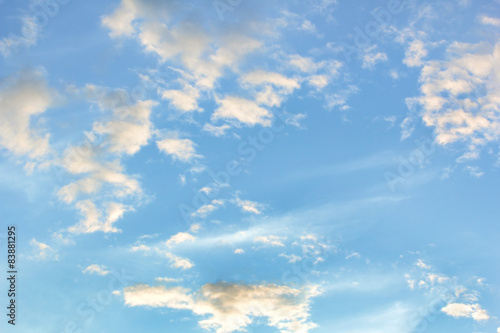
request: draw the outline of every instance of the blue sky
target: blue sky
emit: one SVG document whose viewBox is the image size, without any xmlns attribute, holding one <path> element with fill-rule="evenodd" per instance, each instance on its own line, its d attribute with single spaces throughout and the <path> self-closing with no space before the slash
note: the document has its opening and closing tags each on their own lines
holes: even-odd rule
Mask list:
<svg viewBox="0 0 500 333">
<path fill-rule="evenodd" d="M 200 1 L 121 0 L 108 1 L 28 0 L 16 2 L 0 0 L 0 175 L 1 245 L 6 248 L 8 226 L 17 225 L 18 309 L 15 328 L 2 319 L 2 332 L 237 332 L 326 333 L 500 332 L 499 199 L 500 77 L 500 2 L 496 0 L 425 1 L 407 0 L 367 1 L 315 0 L 277 2 L 238 0 Z M 9 289 L 5 279 L 0 288 Z"/>
</svg>

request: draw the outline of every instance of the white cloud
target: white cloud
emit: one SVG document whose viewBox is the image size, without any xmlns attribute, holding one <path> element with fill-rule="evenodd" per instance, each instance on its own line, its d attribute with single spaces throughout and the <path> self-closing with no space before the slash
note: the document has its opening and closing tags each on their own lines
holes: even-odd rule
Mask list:
<svg viewBox="0 0 500 333">
<path fill-rule="evenodd" d="M 196 233 L 202 228 L 201 224 L 197 223 L 198 224 L 192 224 L 190 227 L 190 231 L 194 233 Z"/>
<path fill-rule="evenodd" d="M 204 125 L 203 130 L 209 133 L 214 136 L 218 137 L 223 135 L 225 134 L 227 130 L 231 128 L 231 126 L 226 124 L 220 126 L 216 126 L 207 123 L 207 124 Z"/>
<path fill-rule="evenodd" d="M 203 205 L 194 212 L 190 216 L 204 218 L 217 209 L 224 205 L 224 201 L 220 200 L 214 199 L 211 203 Z"/>
<path fill-rule="evenodd" d="M 91 233 L 99 231 L 106 233 L 115 233 L 121 231 L 112 225 L 119 219 L 122 218 L 125 212 L 132 209 L 132 208 L 120 203 L 110 202 L 105 205 L 105 212 L 99 210 L 93 202 L 89 200 L 84 200 L 76 203 L 76 207 L 84 218 L 77 224 L 68 228 L 68 232 L 77 234 L 84 233 Z"/>
<path fill-rule="evenodd" d="M 153 130 L 150 120 L 151 110 L 157 103 L 149 100 L 131 102 L 128 93 L 122 89 L 113 90 L 92 85 L 88 85 L 82 89 L 76 92 L 92 103 L 97 104 L 100 110 L 104 113 L 103 120 L 93 122 L 92 131 L 85 132 L 85 139 L 82 144 L 68 146 L 58 161 L 62 167 L 72 175 L 80 175 L 80 178 L 62 187 L 58 192 L 59 199 L 67 203 L 76 202 L 75 206 L 85 218 L 76 225 L 67 230 L 74 233 L 87 233 L 99 231 L 108 232 L 119 232 L 112 224 L 122 217 L 124 212 L 133 210 L 133 206 L 120 203 L 126 196 L 138 199 L 142 198 L 142 190 L 138 181 L 125 173 L 120 161 L 126 155 L 134 155 L 144 146 L 148 144 Z M 102 211 L 96 205 L 102 206 L 106 209 Z M 80 197 L 86 195 L 86 199 Z"/>
<path fill-rule="evenodd" d="M 102 24 L 111 30 L 110 36 L 114 37 L 123 36 L 127 36 L 131 35 L 135 32 L 135 28 L 132 26 L 132 22 L 136 17 L 136 1 L 130 0 L 124 0 L 116 10 L 111 15 L 107 16 L 102 19 Z"/>
<path fill-rule="evenodd" d="M 325 65 L 324 61 L 319 63 L 314 62 L 311 58 L 307 57 L 303 57 L 299 55 L 295 54 L 290 56 L 288 61 L 291 66 L 301 70 L 302 71 L 308 73 L 313 73 L 317 71 Z"/>
<path fill-rule="evenodd" d="M 417 39 L 412 41 L 409 46 L 405 53 L 405 57 L 403 63 L 410 67 L 418 67 L 423 65 L 423 58 L 427 56 L 428 53 L 423 42 L 423 41 Z"/>
<path fill-rule="evenodd" d="M 106 122 L 96 122 L 93 126 L 93 131 L 98 135 L 108 135 L 107 141 L 110 153 L 124 153 L 129 155 L 133 155 L 138 152 L 141 148 L 147 144 L 152 134 L 152 126 L 150 119 L 151 109 L 158 103 L 151 101 L 138 101 L 135 105 L 119 106 L 114 109 L 114 118 Z"/>
<path fill-rule="evenodd" d="M 273 235 L 269 235 L 267 236 L 259 236 L 255 238 L 254 237 L 254 242 L 257 243 L 261 243 L 265 246 L 278 247 L 284 247 L 283 241 L 286 240 L 286 237 L 281 237 Z"/>
<path fill-rule="evenodd" d="M 20 47 L 29 47 L 35 45 L 40 34 L 40 27 L 37 23 L 37 17 L 28 15 L 21 18 L 22 23 L 21 32 L 18 34 L 10 34 L 9 36 L 5 37 L 0 40 L 0 53 L 6 57 L 11 55 L 12 51 L 16 50 Z"/>
<path fill-rule="evenodd" d="M 235 249 L 234 253 L 237 254 L 243 254 L 246 252 L 242 249 Z"/>
<path fill-rule="evenodd" d="M 132 246 L 130 250 L 132 252 L 147 252 L 151 251 L 151 248 L 148 246 L 143 244 L 139 244 L 141 245 Z"/>
<path fill-rule="evenodd" d="M 242 200 L 238 198 L 237 197 L 234 201 L 238 207 L 240 207 L 243 211 L 248 212 L 255 214 L 259 214 L 263 213 L 261 211 L 263 207 L 263 205 L 259 203 L 248 200 Z"/>
<path fill-rule="evenodd" d="M 193 241 L 196 239 L 194 236 L 188 233 L 184 232 L 180 232 L 174 235 L 165 242 L 166 245 L 169 246 L 176 245 L 184 242 Z"/>
<path fill-rule="evenodd" d="M 278 256 L 283 257 L 288 260 L 289 263 L 295 263 L 301 260 L 302 259 L 301 257 L 294 254 L 288 255 L 284 253 L 282 253 Z"/>
<path fill-rule="evenodd" d="M 165 256 L 170 260 L 172 269 L 173 268 L 179 268 L 185 270 L 192 268 L 194 265 L 189 259 L 180 257 L 175 255 L 171 253 L 165 253 Z"/>
<path fill-rule="evenodd" d="M 348 260 L 346 259 L 356 258 L 360 258 L 360 254 L 356 252 L 353 252 L 353 253 L 346 256 L 345 259 Z"/>
<path fill-rule="evenodd" d="M 428 278 L 431 283 L 436 283 L 436 282 L 440 284 L 445 283 L 443 282 L 449 281 L 449 278 L 445 276 L 443 276 L 436 274 L 431 273 L 427 275 Z"/>
<path fill-rule="evenodd" d="M 350 107 L 347 103 L 348 98 L 353 94 L 359 91 L 357 87 L 353 85 L 349 85 L 346 89 L 340 90 L 339 92 L 331 94 L 327 94 L 325 97 L 327 103 L 327 107 L 330 109 L 337 108 L 341 110 L 346 110 L 350 108 Z"/>
<path fill-rule="evenodd" d="M 289 78 L 281 74 L 273 72 L 267 72 L 262 70 L 258 70 L 246 74 L 242 76 L 241 80 L 244 86 L 250 87 L 256 89 L 255 93 L 256 95 L 255 101 L 260 105 L 264 105 L 269 107 L 280 106 L 286 95 L 292 94 L 294 90 L 299 88 L 300 86 L 299 80 L 295 78 Z"/>
<path fill-rule="evenodd" d="M 480 22 L 483 24 L 488 25 L 492 25 L 498 27 L 500 27 L 500 20 L 499 18 L 491 17 L 484 15 L 480 17 Z"/>
<path fill-rule="evenodd" d="M 166 138 L 167 139 L 160 140 L 156 142 L 159 150 L 171 156 L 175 159 L 177 159 L 183 162 L 190 162 L 197 158 L 201 158 L 201 155 L 196 154 L 195 144 L 192 140 L 188 139 Z"/>
<path fill-rule="evenodd" d="M 477 321 L 484 321 L 489 319 L 489 316 L 486 310 L 482 309 L 479 304 L 470 304 L 454 303 L 450 303 L 440 310 L 450 316 L 457 318 L 462 317 L 471 318 Z"/>
<path fill-rule="evenodd" d="M 93 265 L 90 265 L 82 271 L 82 273 L 87 274 L 95 274 L 103 276 L 107 275 L 111 272 L 108 270 L 107 270 L 105 266 L 95 264 L 91 264 Z"/>
<path fill-rule="evenodd" d="M 159 277 L 154 279 L 156 280 L 154 281 L 163 282 L 168 282 L 166 283 L 173 282 L 180 282 L 184 280 L 181 278 L 173 278 L 163 277 Z"/>
<path fill-rule="evenodd" d="M 162 98 L 170 101 L 172 106 L 180 110 L 185 112 L 192 111 L 202 111 L 198 106 L 197 101 L 200 95 L 199 90 L 192 86 L 186 83 L 183 90 L 165 90 L 161 92 Z"/>
<path fill-rule="evenodd" d="M 422 259 L 418 259 L 416 263 L 414 264 L 420 268 L 425 269 L 427 270 L 431 268 L 430 266 L 424 263 Z"/>
<path fill-rule="evenodd" d="M 237 124 L 241 123 L 249 126 L 260 125 L 267 127 L 271 125 L 272 114 L 267 110 L 259 106 L 253 101 L 238 97 L 228 96 L 218 101 L 219 106 L 212 115 L 212 121 L 223 119 L 229 121 L 237 121 Z"/>
<path fill-rule="evenodd" d="M 316 32 L 316 28 L 314 24 L 308 20 L 304 20 L 302 24 L 299 28 L 299 30 L 304 31 L 311 33 L 315 33 Z"/>
<path fill-rule="evenodd" d="M 329 77 L 325 75 L 314 75 L 309 77 L 308 78 L 308 83 L 318 89 L 321 89 L 328 85 L 329 81 Z"/>
<path fill-rule="evenodd" d="M 52 260 L 59 260 L 59 257 L 56 250 L 55 250 L 47 244 L 39 242 L 34 238 L 30 240 L 30 245 L 33 247 L 34 255 L 28 258 L 31 260 L 37 260 L 41 261 Z"/>
<path fill-rule="evenodd" d="M 46 81 L 40 71 L 25 71 L 24 72 L 16 73 L 0 82 L 0 145 L 17 155 L 26 155 L 32 158 L 40 158 L 50 152 L 49 141 L 49 133 L 42 134 L 41 131 L 31 126 L 37 117 L 45 113 L 47 109 L 54 104 L 55 93 L 48 88 Z"/>
<path fill-rule="evenodd" d="M 254 39 L 235 31 L 230 30 L 218 31 L 206 31 L 206 27 L 197 20 L 176 22 L 171 20 L 172 14 L 182 9 L 171 2 L 132 0 L 122 0 L 115 12 L 103 18 L 102 24 L 111 30 L 110 35 L 115 38 L 121 36 L 136 38 L 146 51 L 158 55 L 162 62 L 169 61 L 179 63 L 194 81 L 197 89 L 212 89 L 216 80 L 221 77 L 225 68 L 236 69 L 239 61 L 242 57 L 258 48 L 261 44 Z M 190 6 L 183 9 L 189 11 Z"/>
<path fill-rule="evenodd" d="M 243 83 L 248 84 L 253 86 L 266 85 L 272 85 L 283 89 L 287 93 L 291 93 L 295 89 L 299 89 L 300 85 L 297 79 L 287 77 L 281 74 L 273 72 L 267 72 L 262 70 L 258 70 L 245 74 L 241 79 Z"/>
<path fill-rule="evenodd" d="M 468 166 L 464 169 L 469 172 L 470 175 L 474 177 L 479 178 L 485 174 L 477 167 Z"/>
<path fill-rule="evenodd" d="M 406 99 L 409 107 L 413 104 L 419 104 L 422 109 L 421 115 L 425 125 L 434 128 L 436 135 L 436 142 L 442 145 L 448 144 L 458 141 L 468 142 L 469 150 L 473 152 L 486 143 L 496 141 L 500 134 L 500 117 L 498 111 L 500 107 L 500 42 L 493 46 L 486 43 L 478 44 L 467 44 L 454 42 L 448 49 L 449 60 L 439 61 L 427 61 L 421 71 L 421 97 Z"/>
<path fill-rule="evenodd" d="M 388 59 L 386 54 L 382 52 L 379 52 L 375 53 L 367 53 L 363 56 L 363 60 L 362 67 L 371 69 L 372 68 L 378 63 L 387 61 Z"/>
<path fill-rule="evenodd" d="M 294 288 L 272 284 L 262 285 L 231 284 L 224 282 L 213 284 L 206 284 L 197 292 L 192 293 L 188 290 L 180 287 L 167 288 L 163 286 L 154 287 L 146 285 L 138 285 L 125 288 L 123 292 L 126 306 L 143 306 L 190 310 L 196 315 L 207 316 L 200 320 L 199 324 L 202 329 L 224 333 L 244 330 L 256 317 L 268 317 L 267 325 L 278 329 L 282 332 L 300 332 L 305 333 L 318 326 L 310 321 L 309 308 L 311 298 L 320 295 L 316 287 Z"/>
</svg>

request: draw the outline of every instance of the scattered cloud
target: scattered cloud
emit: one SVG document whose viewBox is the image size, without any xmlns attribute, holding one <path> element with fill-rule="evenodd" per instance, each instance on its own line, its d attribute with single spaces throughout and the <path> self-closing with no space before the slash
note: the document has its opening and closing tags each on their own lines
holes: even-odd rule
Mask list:
<svg viewBox="0 0 500 333">
<path fill-rule="evenodd" d="M 484 321 L 490 318 L 486 310 L 482 309 L 479 304 L 470 304 L 454 303 L 450 303 L 440 310 L 450 316 L 457 318 L 463 317 L 467 318 L 471 318 L 477 321 Z"/>
<path fill-rule="evenodd" d="M 197 209 L 196 211 L 191 214 L 191 216 L 196 217 L 204 218 L 206 217 L 214 211 L 224 205 L 224 201 L 215 199 L 208 204 L 206 204 Z"/>
<path fill-rule="evenodd" d="M 492 25 L 498 27 L 500 27 L 500 18 L 491 17 L 489 16 L 483 15 L 481 16 L 480 17 L 480 22 L 483 24 L 488 25 Z"/>
<path fill-rule="evenodd" d="M 174 160 L 176 159 L 182 162 L 191 162 L 196 159 L 203 157 L 196 153 L 195 144 L 192 140 L 188 139 L 166 138 L 167 139 L 160 140 L 156 142 L 159 150 L 167 154 L 172 156 Z"/>
<path fill-rule="evenodd" d="M 272 114 L 267 110 L 259 106 L 256 102 L 239 97 L 232 96 L 228 96 L 218 101 L 219 106 L 212 115 L 212 121 L 216 121 L 222 119 L 233 123 L 238 126 L 242 124 L 249 126 L 261 125 L 267 127 L 271 125 Z"/>
<path fill-rule="evenodd" d="M 192 235 L 188 233 L 184 232 L 179 232 L 168 239 L 165 243 L 167 246 L 171 246 L 179 244 L 186 242 L 191 242 L 195 240 L 196 238 Z"/>
<path fill-rule="evenodd" d="M 423 65 L 423 60 L 428 54 L 427 50 L 423 41 L 418 39 L 412 41 L 409 46 L 405 53 L 405 57 L 402 62 L 409 67 L 419 67 Z"/>
<path fill-rule="evenodd" d="M 352 253 L 346 256 L 345 259 L 348 260 L 346 259 L 356 258 L 360 258 L 360 254 L 356 252 Z"/>
<path fill-rule="evenodd" d="M 76 207 L 80 212 L 83 217 L 83 219 L 77 224 L 68 228 L 68 232 L 77 234 L 84 233 L 93 233 L 99 231 L 106 233 L 114 233 L 121 231 L 112 225 L 123 217 L 124 213 L 132 209 L 129 207 L 120 203 L 113 202 L 107 203 L 104 212 L 99 209 L 92 201 L 88 200 L 76 202 Z"/>
<path fill-rule="evenodd" d="M 245 212 L 247 212 L 255 214 L 260 214 L 262 213 L 263 205 L 259 203 L 248 200 L 241 200 L 240 198 L 236 198 L 234 201 L 238 207 L 239 207 Z"/>
<path fill-rule="evenodd" d="M 95 264 L 91 264 L 93 265 L 90 265 L 82 271 L 82 273 L 87 274 L 94 274 L 104 276 L 109 274 L 111 272 L 104 266 Z"/>
<path fill-rule="evenodd" d="M 59 260 L 59 256 L 56 250 L 55 250 L 51 247 L 45 243 L 39 242 L 34 238 L 30 240 L 30 245 L 33 249 L 33 255 L 28 258 L 31 260 L 45 261 L 52 260 Z"/>
<path fill-rule="evenodd" d="M 125 288 L 123 292 L 125 304 L 132 307 L 141 306 L 190 310 L 197 315 L 206 317 L 199 320 L 200 327 L 205 330 L 214 330 L 220 333 L 227 333 L 244 330 L 256 317 L 268 317 L 267 325 L 278 329 L 284 332 L 306 332 L 318 326 L 310 321 L 309 307 L 312 298 L 321 294 L 316 287 L 294 288 L 272 284 L 261 285 L 239 284 L 220 282 L 215 284 L 204 284 L 197 293 L 181 287 L 173 287 L 169 288 L 162 286 L 137 285 Z"/>
<path fill-rule="evenodd" d="M 32 126 L 36 118 L 44 114 L 55 102 L 56 93 L 48 87 L 46 80 L 41 71 L 31 70 L 27 70 L 22 72 L 14 74 L 0 81 L 0 146 L 19 156 L 25 155 L 34 159 L 40 159 L 48 154 L 51 150 L 49 143 L 50 133 L 44 133 L 41 128 L 37 128 Z"/>
<path fill-rule="evenodd" d="M 281 237 L 273 235 L 268 235 L 270 236 L 259 236 L 254 239 L 255 244 L 256 243 L 260 243 L 264 246 L 279 247 L 284 247 L 283 241 L 286 240 L 286 237 Z"/>
<path fill-rule="evenodd" d="M 386 62 L 388 59 L 386 54 L 382 52 L 379 52 L 375 53 L 367 53 L 363 56 L 363 60 L 362 67 L 365 68 L 370 69 L 374 68 L 376 64 L 382 62 Z"/>
<path fill-rule="evenodd" d="M 500 122 L 497 111 L 500 107 L 500 85 L 499 68 L 500 42 L 493 46 L 487 43 L 471 44 L 454 42 L 447 48 L 448 60 L 427 60 L 422 68 L 420 80 L 422 83 L 420 88 L 422 95 L 418 97 L 407 99 L 409 107 L 414 104 L 420 105 L 422 109 L 421 114 L 422 119 L 427 126 L 434 128 L 437 143 L 443 145 L 459 141 L 467 143 L 469 151 L 474 152 L 481 146 L 497 140 L 500 134 Z"/>
<path fill-rule="evenodd" d="M 166 283 L 175 282 L 181 282 L 184 280 L 181 278 L 174 278 L 162 277 L 159 277 L 155 278 L 155 281 L 160 282 L 168 282 Z"/>
</svg>

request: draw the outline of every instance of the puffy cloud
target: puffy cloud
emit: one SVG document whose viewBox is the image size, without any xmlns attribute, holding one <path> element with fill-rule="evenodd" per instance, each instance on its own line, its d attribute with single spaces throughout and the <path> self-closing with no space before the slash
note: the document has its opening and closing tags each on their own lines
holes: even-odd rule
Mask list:
<svg viewBox="0 0 500 333">
<path fill-rule="evenodd" d="M 224 205 L 224 201 L 220 200 L 214 199 L 211 203 L 203 205 L 194 212 L 190 216 L 204 218 L 214 211 L 218 209 L 220 207 Z"/>
<path fill-rule="evenodd" d="M 284 247 L 283 241 L 286 240 L 286 237 L 281 237 L 273 235 L 269 235 L 267 236 L 259 236 L 254 239 L 254 242 L 263 244 L 265 246 L 280 247 Z"/>
<path fill-rule="evenodd" d="M 356 252 L 355 252 L 351 254 L 350 254 L 345 257 L 346 261 L 347 259 L 356 258 L 360 258 L 360 254 Z"/>
<path fill-rule="evenodd" d="M 318 326 L 309 320 L 310 299 L 320 294 L 316 287 L 294 288 L 272 284 L 250 285 L 221 282 L 214 284 L 205 284 L 197 293 L 180 287 L 174 287 L 139 285 L 125 288 L 123 292 L 125 304 L 129 306 L 142 306 L 190 310 L 197 315 L 210 317 L 199 321 L 201 328 L 219 333 L 227 333 L 244 330 L 257 317 L 268 317 L 267 325 L 278 329 L 282 332 L 297 332 L 306 333 Z"/>
<path fill-rule="evenodd" d="M 188 233 L 184 232 L 179 232 L 167 240 L 165 244 L 168 246 L 176 245 L 184 242 L 193 241 L 196 239 L 194 236 Z"/>
<path fill-rule="evenodd" d="M 76 207 L 84 217 L 77 225 L 71 227 L 67 230 L 72 233 L 89 233 L 98 231 L 109 232 L 119 232 L 117 228 L 113 227 L 113 223 L 122 217 L 125 212 L 133 210 L 134 207 L 117 202 L 129 197 L 140 198 L 142 194 L 142 190 L 138 181 L 125 173 L 121 161 L 124 155 L 134 155 L 144 146 L 148 144 L 153 130 L 150 120 L 151 110 L 157 103 L 149 100 L 131 101 L 127 93 L 122 89 L 113 90 L 92 85 L 88 85 L 79 91 L 89 101 L 98 105 L 105 114 L 104 120 L 93 122 L 92 131 L 85 132 L 85 140 L 82 144 L 69 146 L 64 152 L 59 162 L 62 167 L 71 174 L 80 176 L 80 178 L 62 187 L 58 192 L 58 198 L 67 203 L 75 203 Z M 96 206 L 97 198 L 104 198 L 103 211 Z M 83 196 L 88 198 L 79 198 Z"/>
<path fill-rule="evenodd" d="M 94 132 L 98 135 L 108 135 L 107 142 L 110 153 L 125 153 L 129 155 L 133 155 L 139 151 L 141 147 L 146 145 L 151 137 L 152 133 L 152 125 L 149 119 L 152 107 L 156 106 L 156 102 L 150 101 L 139 101 L 134 105 L 121 106 L 114 109 L 114 117 L 111 121 L 105 122 L 95 122 L 93 128 Z"/>
<path fill-rule="evenodd" d="M 417 39 L 412 41 L 409 46 L 405 53 L 405 57 L 403 63 L 410 67 L 418 67 L 423 65 L 423 58 L 427 56 L 427 51 L 423 42 L 423 41 Z"/>
<path fill-rule="evenodd" d="M 255 214 L 259 214 L 263 213 L 261 211 L 263 207 L 263 205 L 259 203 L 248 200 L 242 200 L 238 198 L 237 197 L 234 201 L 238 207 L 240 207 L 243 211 L 248 212 Z"/>
<path fill-rule="evenodd" d="M 34 255 L 29 257 L 30 260 L 46 261 L 47 260 L 59 260 L 59 257 L 56 250 L 55 250 L 51 247 L 45 243 L 39 242 L 38 242 L 35 238 L 31 239 L 30 244 L 33 249 L 34 253 Z"/>
<path fill-rule="evenodd" d="M 291 94 L 296 89 L 300 88 L 299 80 L 295 78 L 289 78 L 279 73 L 262 71 L 262 69 L 245 74 L 241 79 L 243 85 L 257 89 L 256 94 L 256 100 L 257 104 L 271 107 L 276 106 L 280 106 L 285 96 Z"/>
<path fill-rule="evenodd" d="M 288 255 L 284 253 L 282 253 L 278 256 L 283 257 L 288 260 L 289 263 L 295 263 L 301 260 L 302 259 L 301 257 L 294 254 Z"/>
<path fill-rule="evenodd" d="M 290 56 L 288 61 L 291 66 L 296 68 L 304 72 L 309 73 L 313 73 L 317 71 L 325 65 L 325 63 L 323 62 L 316 63 L 309 57 L 303 57 L 299 55 L 295 54 Z"/>
<path fill-rule="evenodd" d="M 107 270 L 105 266 L 95 264 L 91 264 L 93 265 L 90 265 L 82 271 L 82 273 L 87 274 L 95 274 L 103 276 L 107 275 L 111 272 L 108 270 Z"/>
<path fill-rule="evenodd" d="M 227 130 L 231 128 L 231 126 L 226 124 L 219 126 L 215 126 L 211 124 L 205 124 L 203 128 L 203 130 L 207 132 L 216 137 L 217 137 L 221 136 L 225 134 Z"/>
<path fill-rule="evenodd" d="M 171 264 L 171 268 L 179 268 L 185 270 L 192 268 L 194 265 L 189 259 L 180 257 L 168 252 L 164 255 L 170 260 Z"/>
<path fill-rule="evenodd" d="M 251 72 L 244 75 L 241 79 L 243 83 L 248 84 L 253 86 L 266 85 L 273 85 L 280 88 L 284 89 L 288 93 L 300 87 L 300 85 L 297 79 L 289 78 L 281 74 L 273 72 L 268 72 L 259 70 L 257 71 Z"/>
<path fill-rule="evenodd" d="M 328 85 L 329 81 L 329 80 L 328 76 L 324 75 L 313 75 L 308 78 L 308 83 L 313 86 L 317 88 L 317 89 L 321 89 Z"/>
<path fill-rule="evenodd" d="M 196 154 L 195 144 L 192 140 L 188 139 L 170 138 L 165 138 L 167 139 L 160 140 L 156 142 L 158 149 L 163 152 L 171 156 L 175 159 L 177 159 L 183 162 L 190 162 L 203 156 Z"/>
<path fill-rule="evenodd" d="M 24 71 L 8 77 L 0 82 L 0 145 L 18 156 L 26 155 L 32 158 L 40 158 L 50 152 L 49 141 L 49 134 L 43 134 L 38 130 L 32 127 L 35 117 L 42 115 L 50 107 L 54 104 L 55 93 L 47 87 L 47 83 L 41 72 L 37 71 Z"/>
<path fill-rule="evenodd" d="M 424 263 L 422 259 L 418 259 L 416 263 L 414 264 L 420 268 L 424 269 L 428 269 L 427 270 L 431 268 L 430 266 Z"/>
<path fill-rule="evenodd" d="M 388 59 L 386 54 L 382 52 L 372 53 L 368 52 L 363 56 L 363 60 L 362 67 L 364 68 L 368 68 L 370 69 L 374 67 L 377 63 L 387 61 Z"/>
<path fill-rule="evenodd" d="M 450 303 L 440 310 L 450 316 L 457 318 L 462 317 L 471 318 L 477 321 L 484 321 L 489 319 L 489 316 L 486 310 L 482 309 L 479 304 L 472 304 L 454 303 Z"/>
<path fill-rule="evenodd" d="M 238 248 L 239 249 L 235 249 L 234 253 L 237 254 L 243 254 L 246 252 L 242 249 Z"/>
<path fill-rule="evenodd" d="M 162 62 L 170 61 L 180 63 L 193 78 L 197 88 L 204 89 L 212 89 L 216 80 L 222 76 L 224 68 L 236 69 L 239 61 L 243 56 L 257 49 L 261 44 L 254 39 L 234 31 L 226 31 L 218 38 L 213 37 L 217 32 L 211 30 L 212 34 L 208 34 L 207 29 L 200 21 L 192 21 L 184 20 L 176 23 L 170 20 L 172 13 L 182 10 L 177 2 L 163 2 L 147 0 L 123 0 L 112 14 L 104 17 L 102 21 L 103 25 L 110 29 L 112 37 L 126 36 L 136 38 L 146 51 L 153 53 L 159 56 Z"/>
<path fill-rule="evenodd" d="M 436 135 L 436 142 L 442 145 L 448 144 L 458 141 L 464 141 L 468 143 L 468 149 L 473 153 L 480 146 L 497 140 L 500 134 L 500 42 L 493 46 L 485 43 L 479 44 L 467 44 L 454 42 L 448 49 L 449 59 L 441 61 L 434 60 L 426 62 L 422 69 L 420 79 L 422 96 L 406 99 L 409 106 L 417 104 L 422 108 L 421 115 L 425 125 L 434 128 Z"/>
<path fill-rule="evenodd" d="M 77 224 L 68 228 L 68 232 L 77 234 L 84 233 L 91 233 L 99 231 L 106 233 L 115 233 L 121 231 L 112 225 L 119 219 L 122 218 L 125 212 L 132 209 L 132 208 L 120 203 L 110 202 L 106 204 L 106 208 L 104 212 L 97 208 L 93 202 L 89 200 L 84 200 L 76 203 L 76 207 L 84 218 Z"/>
<path fill-rule="evenodd" d="M 483 24 L 488 25 L 492 25 L 498 27 L 500 27 L 500 19 L 498 18 L 491 17 L 484 15 L 480 17 L 480 22 Z"/>
<path fill-rule="evenodd" d="M 2 38 L 0 41 L 0 53 L 6 57 L 12 54 L 10 53 L 20 47 L 29 47 L 35 45 L 38 38 L 39 37 L 40 27 L 37 23 L 37 18 L 34 16 L 30 16 L 28 15 L 21 18 L 22 24 L 21 31 L 21 35 L 11 34 L 7 37 Z"/>
<path fill-rule="evenodd" d="M 253 101 L 238 97 L 230 96 L 225 97 L 225 98 L 218 100 L 219 107 L 215 111 L 212 116 L 212 122 L 221 119 L 232 121 L 236 120 L 238 125 L 241 123 L 249 126 L 253 126 L 258 124 L 267 127 L 271 125 L 272 114 L 267 110 L 261 107 Z"/>
<path fill-rule="evenodd" d="M 360 89 L 353 85 L 349 85 L 346 89 L 344 89 L 332 94 L 327 94 L 325 97 L 328 109 L 338 108 L 341 110 L 348 110 L 350 107 L 347 103 L 348 98 L 353 94 L 359 91 L 359 90 Z"/>
<path fill-rule="evenodd" d="M 202 111 L 198 106 L 197 101 L 200 95 L 199 90 L 192 86 L 186 83 L 183 90 L 165 90 L 161 92 L 162 98 L 170 101 L 172 106 L 182 111 L 188 112 L 189 111 Z"/>
<path fill-rule="evenodd" d="M 180 282 L 184 279 L 180 278 L 173 278 L 163 277 L 159 277 L 154 279 L 156 280 L 154 281 L 163 282 Z"/>
</svg>

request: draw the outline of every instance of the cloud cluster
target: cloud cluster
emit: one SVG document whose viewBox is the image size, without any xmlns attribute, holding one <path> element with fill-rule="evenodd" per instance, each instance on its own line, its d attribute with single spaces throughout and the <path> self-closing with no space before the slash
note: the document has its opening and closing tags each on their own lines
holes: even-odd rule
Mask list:
<svg viewBox="0 0 500 333">
<path fill-rule="evenodd" d="M 51 150 L 49 144 L 49 133 L 43 133 L 41 129 L 34 125 L 36 118 L 44 114 L 55 102 L 55 92 L 49 88 L 42 72 L 34 70 L 27 70 L 22 72 L 11 75 L 0 82 L 0 146 L 19 156 L 25 155 L 30 158 L 36 159 L 40 159 L 48 154 Z"/>
<path fill-rule="evenodd" d="M 125 288 L 123 292 L 125 304 L 132 307 L 141 306 L 189 310 L 197 315 L 206 317 L 198 322 L 204 330 L 213 330 L 218 333 L 227 333 L 244 330 L 255 318 L 262 317 L 267 318 L 267 325 L 278 329 L 282 332 L 306 333 L 318 326 L 309 320 L 309 309 L 312 298 L 320 294 L 317 287 L 294 288 L 272 284 L 257 284 L 253 285 L 221 282 L 214 284 L 204 284 L 197 293 L 181 287 L 174 287 L 168 288 L 164 286 L 137 285 Z"/>
<path fill-rule="evenodd" d="M 417 106 L 421 107 L 421 116 L 424 124 L 435 129 L 437 143 L 444 145 L 459 141 L 467 143 L 469 151 L 467 158 L 477 157 L 477 151 L 480 146 L 498 140 L 500 132 L 500 43 L 492 45 L 486 43 L 472 44 L 454 42 L 447 48 L 448 60 L 430 60 L 425 62 L 421 70 L 420 80 L 422 96 L 407 99 L 408 106 L 412 111 Z M 415 51 L 421 47 L 414 46 Z"/>
<path fill-rule="evenodd" d="M 64 152 L 59 164 L 70 174 L 78 178 L 63 187 L 57 192 L 59 199 L 75 206 L 84 218 L 77 224 L 67 229 L 71 233 L 116 232 L 120 230 L 112 225 L 123 216 L 125 212 L 134 210 L 132 205 L 126 204 L 120 201 L 133 197 L 140 198 L 142 194 L 141 186 L 135 178 L 126 174 L 121 163 L 122 157 L 135 155 L 144 146 L 148 144 L 153 134 L 153 126 L 150 120 L 151 110 L 157 103 L 150 100 L 131 101 L 127 93 L 121 89 L 113 90 L 88 84 L 81 92 L 87 100 L 96 105 L 105 113 L 104 120 L 95 121 L 92 126 L 92 131 L 86 133 L 86 141 L 82 144 L 69 146 Z"/>
<path fill-rule="evenodd" d="M 478 304 L 451 303 L 440 310 L 450 316 L 457 318 L 462 317 L 475 319 L 473 320 L 477 321 L 484 321 L 490 318 L 486 311 Z"/>
</svg>

